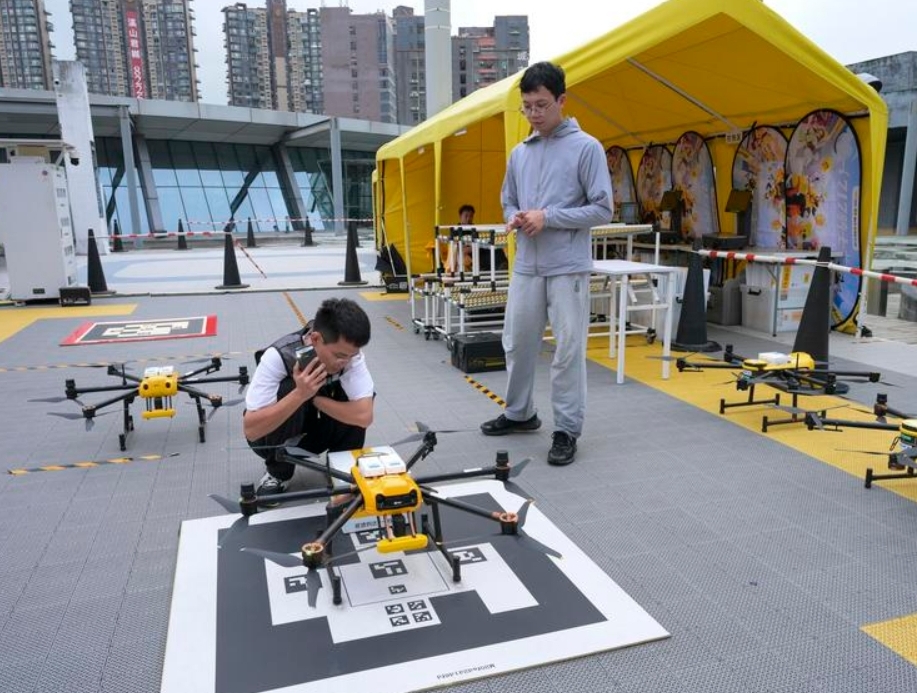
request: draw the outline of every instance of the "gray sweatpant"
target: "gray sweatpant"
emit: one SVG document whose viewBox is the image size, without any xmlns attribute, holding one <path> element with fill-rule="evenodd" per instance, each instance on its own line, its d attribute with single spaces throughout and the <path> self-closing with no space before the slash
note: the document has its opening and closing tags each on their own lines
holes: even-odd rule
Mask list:
<svg viewBox="0 0 917 693">
<path fill-rule="evenodd" d="M 577 438 L 582 432 L 585 413 L 586 391 L 586 343 L 589 321 L 589 273 L 570 274 L 546 277 L 516 274 L 511 279 L 502 341 L 506 354 L 508 377 L 505 415 L 512 420 L 526 420 L 536 413 L 533 397 L 533 380 L 546 326 L 549 321 L 557 345 L 551 367 L 551 397 L 555 430 L 563 431 Z"/>
</svg>

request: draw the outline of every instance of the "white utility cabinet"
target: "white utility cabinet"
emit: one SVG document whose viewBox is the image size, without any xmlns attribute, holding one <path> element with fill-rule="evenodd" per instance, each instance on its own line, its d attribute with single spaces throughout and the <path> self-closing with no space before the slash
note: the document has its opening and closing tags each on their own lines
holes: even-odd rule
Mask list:
<svg viewBox="0 0 917 693">
<path fill-rule="evenodd" d="M 10 299 L 17 301 L 34 301 L 61 298 L 61 289 L 77 284 L 77 266 L 71 220 L 67 181 L 63 167 L 45 161 L 42 157 L 13 156 L 8 163 L 0 163 L 0 241 L 4 245 L 10 285 Z"/>
</svg>

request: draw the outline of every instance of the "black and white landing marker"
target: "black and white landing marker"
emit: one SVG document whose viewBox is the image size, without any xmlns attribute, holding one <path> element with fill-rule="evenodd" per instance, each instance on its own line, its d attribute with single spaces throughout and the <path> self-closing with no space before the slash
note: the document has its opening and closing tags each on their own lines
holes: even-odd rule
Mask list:
<svg viewBox="0 0 917 693">
<path fill-rule="evenodd" d="M 318 571 L 323 584 L 314 607 L 309 607 L 305 567 L 284 568 L 239 548 L 244 547 L 294 554 L 324 526 L 323 502 L 256 514 L 218 550 L 221 535 L 237 518 L 231 515 L 183 522 L 162 680 L 161 693 L 349 693 L 360 690 L 394 693 L 422 690 L 667 637 L 668 633 L 533 506 L 529 510 L 524 532 L 564 556 L 560 560 L 531 547 L 537 544 L 500 536 L 497 524 L 445 507 L 443 514 L 445 541 L 462 562 L 462 581 L 454 584 L 450 567 L 438 550 L 382 555 L 372 548 L 341 558 L 335 565 L 342 578 L 343 603 L 335 607 L 326 570 Z M 440 493 L 495 510 L 518 511 L 524 499 L 506 491 L 501 482 L 490 480 L 440 486 Z M 334 553 L 341 556 L 374 541 L 373 532 L 355 532 L 334 538 Z"/>
</svg>

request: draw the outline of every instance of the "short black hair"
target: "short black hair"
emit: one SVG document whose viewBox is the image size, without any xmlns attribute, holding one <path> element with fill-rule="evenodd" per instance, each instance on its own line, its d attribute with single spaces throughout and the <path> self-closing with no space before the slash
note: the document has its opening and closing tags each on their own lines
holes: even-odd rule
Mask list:
<svg viewBox="0 0 917 693">
<path fill-rule="evenodd" d="M 320 332 L 325 343 L 334 343 L 341 339 L 359 348 L 363 347 L 370 341 L 371 329 L 369 318 L 363 309 L 352 300 L 344 298 L 331 298 L 323 301 L 315 316 L 312 330 Z"/>
<path fill-rule="evenodd" d="M 475 207 L 469 204 L 463 204 L 459 209 L 459 214 L 460 216 L 466 211 L 470 211 L 473 215 L 475 212 Z"/>
<path fill-rule="evenodd" d="M 544 86 L 555 98 L 559 98 L 566 91 L 564 70 L 559 66 L 546 61 L 542 61 L 529 66 L 525 71 L 520 81 L 520 91 L 524 94 L 536 91 L 539 87 Z"/>
</svg>

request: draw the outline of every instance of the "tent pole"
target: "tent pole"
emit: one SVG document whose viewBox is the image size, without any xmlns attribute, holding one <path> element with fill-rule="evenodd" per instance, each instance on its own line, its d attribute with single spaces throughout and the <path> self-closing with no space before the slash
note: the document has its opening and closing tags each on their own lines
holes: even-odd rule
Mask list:
<svg viewBox="0 0 917 693">
<path fill-rule="evenodd" d="M 732 130 L 740 130 L 739 126 L 735 125 L 725 117 L 718 113 L 695 98 L 682 89 L 632 58 L 628 58 L 627 62 L 678 94 L 688 101 L 725 124 Z"/>
</svg>

